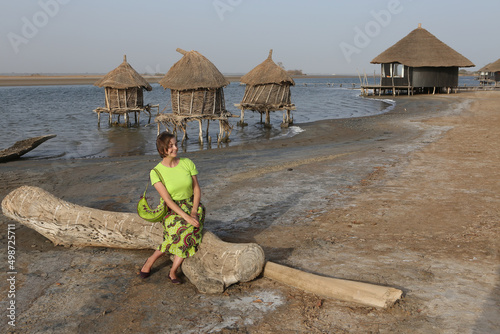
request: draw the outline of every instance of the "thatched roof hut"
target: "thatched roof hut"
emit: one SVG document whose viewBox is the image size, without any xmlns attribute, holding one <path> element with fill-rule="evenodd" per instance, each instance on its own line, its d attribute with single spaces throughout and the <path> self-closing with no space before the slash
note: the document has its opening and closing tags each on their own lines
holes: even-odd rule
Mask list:
<svg viewBox="0 0 500 334">
<path fill-rule="evenodd" d="M 94 84 L 99 87 L 109 87 L 119 89 L 125 89 L 133 87 L 142 88 L 148 91 L 152 91 L 152 88 L 148 82 L 137 72 L 133 69 L 131 65 L 127 62 L 126 55 L 124 55 L 123 62 L 116 68 L 108 73 Z"/>
<path fill-rule="evenodd" d="M 496 86 L 499 81 L 500 81 L 500 59 L 498 59 L 498 60 L 492 63 L 488 64 L 479 70 L 480 74 L 479 79 L 481 84 L 488 84 L 495 83 Z"/>
<path fill-rule="evenodd" d="M 200 133 L 199 136 L 200 143 L 203 142 L 202 120 L 207 120 L 207 136 L 209 139 L 208 130 L 210 120 L 219 120 L 219 134 L 217 140 L 219 144 L 222 141 L 229 141 L 229 135 L 232 128 L 228 121 L 228 117 L 233 116 L 226 111 L 223 87 L 227 86 L 229 82 L 219 70 L 206 58 L 197 51 L 185 51 L 179 48 L 175 50 L 184 55 L 181 59 L 173 65 L 163 78 L 158 82 L 166 89 L 170 89 L 171 93 L 172 114 L 164 113 L 156 117 L 156 121 L 175 133 L 180 129 L 184 132 L 183 141 L 187 138 L 187 122 L 194 121 L 198 121 Z"/>
<path fill-rule="evenodd" d="M 124 55 L 124 60 L 118 67 L 108 73 L 101 79 L 97 81 L 94 85 L 100 87 L 105 87 L 106 99 L 106 108 L 114 108 L 143 107 L 143 88 L 150 92 L 152 88 L 148 82 L 137 72 L 131 66 L 126 59 L 126 55 Z"/>
<path fill-rule="evenodd" d="M 494 62 L 487 65 L 480 69 L 480 71 L 491 72 L 500 72 L 500 59 L 498 59 L 498 60 Z"/>
<path fill-rule="evenodd" d="M 406 36 L 376 57 L 370 62 L 373 64 L 381 64 L 381 86 L 417 88 L 458 87 L 458 71 L 459 67 L 471 67 L 475 66 L 471 61 L 441 41 L 435 36 L 425 29 L 419 24 L 418 28 L 412 31 Z"/>
<path fill-rule="evenodd" d="M 291 85 L 295 85 L 295 83 L 291 76 L 282 68 L 275 63 L 272 59 L 273 50 L 271 49 L 269 52 L 268 57 L 263 62 L 258 65 L 245 75 L 241 77 L 240 81 L 245 84 L 251 86 L 255 86 L 269 84 L 275 84 L 279 85 L 284 84 Z"/>
<path fill-rule="evenodd" d="M 223 90 L 229 83 L 222 73 L 206 58 L 197 51 L 190 51 L 188 52 L 178 48 L 177 51 L 183 54 L 182 58 L 172 66 L 166 74 L 158 83 L 166 89 L 171 89 L 172 112 L 179 115 L 219 115 L 225 112 L 225 104 Z"/>
<path fill-rule="evenodd" d="M 128 123 L 128 113 L 131 112 L 137 113 L 150 107 L 144 107 L 143 94 L 143 90 L 151 91 L 152 87 L 140 74 L 133 69 L 126 59 L 126 55 L 124 55 L 124 60 L 118 67 L 108 73 L 93 85 L 105 88 L 105 108 L 98 108 L 94 111 L 98 113 L 99 117 L 101 112 L 109 113 L 111 119 L 112 114 L 124 114 Z"/>
<path fill-rule="evenodd" d="M 272 48 L 266 60 L 241 77 L 240 82 L 246 85 L 244 96 L 240 104 L 234 104 L 242 111 L 240 124 L 244 125 L 243 120 L 244 110 L 247 109 L 261 113 L 266 113 L 266 124 L 269 124 L 269 111 L 286 110 L 288 115 L 290 110 L 294 110 L 295 106 L 291 102 L 291 97 L 290 86 L 296 85 L 291 76 L 282 68 L 275 63 L 272 59 Z M 286 119 L 286 123 L 290 123 L 290 119 Z"/>
</svg>

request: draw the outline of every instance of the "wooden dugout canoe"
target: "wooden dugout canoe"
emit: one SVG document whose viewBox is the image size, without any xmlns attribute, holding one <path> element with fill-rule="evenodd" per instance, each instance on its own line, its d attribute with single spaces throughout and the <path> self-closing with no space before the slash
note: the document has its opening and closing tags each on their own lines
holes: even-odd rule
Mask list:
<svg viewBox="0 0 500 334">
<path fill-rule="evenodd" d="M 56 137 L 55 133 L 50 135 L 35 137 L 18 141 L 10 147 L 1 151 L 0 152 L 0 162 L 6 162 L 20 158 L 23 155 L 34 149 L 44 142 L 52 138 Z"/>
</svg>

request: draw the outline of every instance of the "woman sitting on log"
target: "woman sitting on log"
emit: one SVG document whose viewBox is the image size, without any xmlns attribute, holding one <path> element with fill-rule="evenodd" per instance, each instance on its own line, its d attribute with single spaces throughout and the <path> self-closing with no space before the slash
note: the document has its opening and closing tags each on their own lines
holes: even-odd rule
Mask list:
<svg viewBox="0 0 500 334">
<path fill-rule="evenodd" d="M 150 173 L 151 182 L 168 207 L 168 212 L 162 221 L 164 230 L 163 242 L 158 247 L 156 251 L 147 259 L 139 273 L 141 278 L 146 278 L 150 276 L 152 267 L 155 261 L 166 252 L 175 255 L 168 277 L 175 285 L 181 283 L 176 273 L 184 259 L 195 254 L 197 247 L 201 241 L 203 225 L 205 217 L 205 207 L 200 203 L 201 191 L 197 178 L 198 172 L 195 165 L 190 159 L 177 157 L 178 149 L 175 136 L 167 132 L 163 132 L 157 137 L 156 146 L 162 160 Z M 165 184 L 163 184 L 157 172 L 161 174 Z"/>
</svg>

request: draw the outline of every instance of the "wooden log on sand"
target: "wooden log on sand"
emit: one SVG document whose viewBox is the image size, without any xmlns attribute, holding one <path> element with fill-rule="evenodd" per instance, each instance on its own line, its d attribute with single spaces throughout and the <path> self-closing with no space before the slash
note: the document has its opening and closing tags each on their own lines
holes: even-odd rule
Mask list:
<svg viewBox="0 0 500 334">
<path fill-rule="evenodd" d="M 17 159 L 28 152 L 32 150 L 44 142 L 52 138 L 56 137 L 56 135 L 52 134 L 50 135 L 40 136 L 18 141 L 10 147 L 1 151 L 0 152 L 0 162 L 5 162 Z"/>
<path fill-rule="evenodd" d="M 41 188 L 28 186 L 22 186 L 9 193 L 2 201 L 2 210 L 4 215 L 21 223 L 35 230 L 52 241 L 55 245 L 74 246 L 91 246 L 134 249 L 155 249 L 163 240 L 163 229 L 161 223 L 151 223 L 142 219 L 135 213 L 123 213 L 106 211 L 79 206 L 65 201 L 55 197 Z M 265 261 L 265 256 L 261 247 L 255 243 L 237 244 L 224 242 L 209 231 L 205 231 L 200 245 L 196 254 L 183 262 L 182 269 L 187 278 L 203 293 L 223 292 L 226 287 L 237 282 L 245 282 L 255 279 L 262 271 Z"/>
<path fill-rule="evenodd" d="M 305 272 L 271 262 L 267 262 L 264 269 L 264 276 L 269 278 L 306 291 L 319 295 L 349 302 L 353 302 L 373 307 L 384 308 L 391 306 L 402 297 L 402 291 L 394 288 L 359 282 L 321 276 Z"/>
<path fill-rule="evenodd" d="M 34 229 L 57 245 L 74 246 L 91 246 L 136 249 L 155 249 L 162 241 L 163 230 L 161 224 L 147 222 L 134 213 L 123 213 L 106 211 L 79 206 L 57 198 L 39 187 L 23 186 L 9 193 L 2 201 L 2 210 L 4 215 Z M 269 262 L 265 264 L 265 254 L 260 246 L 253 243 L 239 244 L 224 242 L 209 231 L 205 231 L 197 253 L 183 262 L 182 269 L 187 278 L 203 293 L 219 293 L 224 291 L 225 287 L 238 282 L 245 282 L 255 279 L 262 271 L 265 265 L 264 276 L 316 294 L 375 307 L 388 307 L 401 297 L 402 292 L 396 289 L 346 280 L 323 277 Z"/>
</svg>

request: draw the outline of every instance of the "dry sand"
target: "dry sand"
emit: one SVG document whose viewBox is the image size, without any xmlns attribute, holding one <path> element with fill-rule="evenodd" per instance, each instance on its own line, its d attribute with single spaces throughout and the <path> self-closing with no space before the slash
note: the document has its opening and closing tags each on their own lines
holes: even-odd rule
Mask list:
<svg viewBox="0 0 500 334">
<path fill-rule="evenodd" d="M 150 252 L 96 248 L 57 248 L 39 234 L 16 223 L 16 306 L 16 331 L 20 333 L 217 333 L 500 333 L 499 188 L 500 92 L 477 92 L 448 95 L 397 97 L 397 108 L 387 114 L 358 119 L 336 120 L 301 125 L 306 131 L 292 138 L 185 154 L 194 160 L 199 170 L 204 202 L 209 212 L 206 227 L 230 242 L 259 242 L 270 260 L 316 274 L 398 287 L 405 292 L 404 298 L 390 309 L 381 310 L 315 296 L 263 278 L 229 287 L 223 295 L 201 295 L 189 281 L 175 287 L 166 278 L 170 264 L 166 258 L 160 261 L 150 279 L 142 280 L 134 275 Z M 78 204 L 106 210 L 131 212 L 146 182 L 147 171 L 159 160 L 145 156 L 107 159 L 56 161 L 21 160 L 1 165 L 0 198 L 20 185 L 37 185 L 64 199 Z M 6 309 L 8 299 L 6 280 L 1 280 L 1 309 Z M 0 215 L 1 239 L 6 244 L 7 224 L 13 222 Z"/>
<path fill-rule="evenodd" d="M 46 85 L 91 85 L 103 77 L 103 75 L 41 75 L 34 74 L 25 76 L 15 75 L 0 75 L 0 86 L 23 86 Z M 293 76 L 293 78 L 337 78 L 354 77 L 356 76 L 344 75 L 336 75 L 332 76 L 328 75 L 304 75 L 300 76 Z M 144 77 L 150 84 L 157 83 L 164 76 L 160 75 L 144 75 Z M 227 75 L 225 76 L 228 81 L 235 82 L 239 81 L 241 76 L 237 75 Z"/>
</svg>

